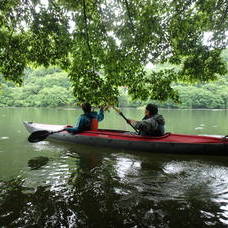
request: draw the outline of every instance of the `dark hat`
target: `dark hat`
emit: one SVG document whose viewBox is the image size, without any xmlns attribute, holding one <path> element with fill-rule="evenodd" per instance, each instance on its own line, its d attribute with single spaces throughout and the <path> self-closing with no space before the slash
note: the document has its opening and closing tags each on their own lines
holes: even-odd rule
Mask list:
<svg viewBox="0 0 228 228">
<path fill-rule="evenodd" d="M 149 104 L 145 107 L 147 108 L 145 109 L 149 111 L 151 115 L 154 115 L 158 113 L 158 109 L 157 105 L 153 104 Z"/>
<path fill-rule="evenodd" d="M 91 105 L 88 103 L 83 103 L 82 106 L 83 111 L 86 113 L 92 112 L 91 111 Z"/>
</svg>

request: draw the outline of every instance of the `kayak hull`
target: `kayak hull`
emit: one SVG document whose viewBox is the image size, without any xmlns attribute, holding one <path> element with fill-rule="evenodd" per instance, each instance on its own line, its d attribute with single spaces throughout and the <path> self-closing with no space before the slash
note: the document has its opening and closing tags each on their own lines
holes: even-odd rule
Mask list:
<svg viewBox="0 0 228 228">
<path fill-rule="evenodd" d="M 160 137 L 151 137 L 145 136 L 132 135 L 128 132 L 124 131 L 108 130 L 101 129 L 96 131 L 87 131 L 74 135 L 70 134 L 65 131 L 58 133 L 51 134 L 47 139 L 50 140 L 62 141 L 72 143 L 106 147 L 115 148 L 120 148 L 130 150 L 144 151 L 156 153 L 167 153 L 190 154 L 220 155 L 228 155 L 228 139 L 220 137 L 204 136 L 191 135 L 177 134 L 172 134 L 168 133 L 164 136 Z M 24 122 L 25 127 L 30 133 L 41 130 L 56 131 L 63 129 L 65 127 L 62 125 L 53 125 L 41 124 L 29 122 Z"/>
</svg>

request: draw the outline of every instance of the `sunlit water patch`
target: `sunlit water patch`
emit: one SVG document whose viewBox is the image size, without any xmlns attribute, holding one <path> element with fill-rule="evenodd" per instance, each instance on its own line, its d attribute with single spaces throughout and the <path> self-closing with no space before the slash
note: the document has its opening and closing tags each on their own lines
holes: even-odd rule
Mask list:
<svg viewBox="0 0 228 228">
<path fill-rule="evenodd" d="M 179 210 L 184 212 L 188 211 L 189 213 L 195 206 L 194 217 L 199 213 L 200 218 L 204 218 L 203 220 L 195 219 L 204 225 L 217 225 L 221 222 L 224 227 L 228 220 L 227 214 L 228 194 L 228 168 L 202 162 L 196 160 L 190 161 L 175 161 L 163 162 L 161 166 L 155 159 L 154 164 L 146 160 L 131 158 L 122 158 L 118 157 L 116 160 L 116 166 L 117 174 L 124 186 L 125 189 L 118 188 L 117 193 L 123 196 L 121 200 L 126 204 L 131 205 L 138 200 L 147 202 L 146 204 L 151 205 L 151 207 L 145 214 L 149 215 L 157 206 L 161 209 L 163 204 L 167 206 L 161 212 L 160 216 L 165 217 L 166 212 L 171 213 L 170 209 L 174 206 L 175 210 Z"/>
<path fill-rule="evenodd" d="M 61 155 L 63 156 L 52 158 L 50 159 L 48 163 L 39 169 L 37 170 L 30 170 L 26 172 L 25 171 L 22 175 L 26 177 L 24 180 L 24 184 L 25 186 L 29 186 L 35 189 L 39 186 L 49 186 L 51 191 L 53 191 L 56 193 L 63 191 L 63 189 L 65 189 L 69 188 L 68 181 L 71 175 L 78 169 L 76 159 L 66 155 Z"/>
<path fill-rule="evenodd" d="M 0 137 L 1 140 L 5 140 L 10 138 L 7 136 L 2 136 L 4 137 Z"/>
</svg>

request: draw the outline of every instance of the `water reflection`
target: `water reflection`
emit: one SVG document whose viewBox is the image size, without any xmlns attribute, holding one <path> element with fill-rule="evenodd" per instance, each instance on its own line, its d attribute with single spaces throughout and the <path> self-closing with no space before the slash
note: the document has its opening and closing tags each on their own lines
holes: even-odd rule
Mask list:
<svg viewBox="0 0 228 228">
<path fill-rule="evenodd" d="M 195 157 L 188 156 L 178 157 L 174 155 L 160 155 L 136 152 L 130 153 L 102 148 L 95 148 L 87 146 L 73 146 L 42 142 L 34 145 L 34 149 L 38 151 L 55 151 L 48 163 L 35 170 L 27 169 L 22 172 L 20 177 L 7 181 L 0 181 L 0 225 L 19 227 L 27 226 L 48 227 L 175 227 L 227 227 L 228 215 L 228 170 L 226 159 L 217 161 L 213 157 L 204 159 L 199 156 Z"/>
<path fill-rule="evenodd" d="M 137 176 L 138 173 L 141 167 L 141 162 L 134 159 L 132 159 L 124 157 L 117 157 L 116 160 L 115 170 L 117 170 L 117 173 L 120 178 L 123 179 L 129 176 Z"/>
</svg>

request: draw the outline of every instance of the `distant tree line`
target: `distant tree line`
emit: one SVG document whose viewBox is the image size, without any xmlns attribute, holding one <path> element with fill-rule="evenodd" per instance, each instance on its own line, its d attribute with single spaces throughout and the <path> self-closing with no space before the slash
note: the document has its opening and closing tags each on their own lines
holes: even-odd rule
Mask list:
<svg viewBox="0 0 228 228">
<path fill-rule="evenodd" d="M 66 105 L 72 105 L 76 102 L 73 96 L 72 87 L 70 81 L 65 73 L 58 68 L 51 67 L 49 68 L 40 68 L 36 70 L 26 70 L 23 85 L 19 87 L 13 83 L 8 81 L 4 81 L 0 76 L 0 85 L 1 83 L 0 91 L 0 107 L 10 106 L 23 107 L 54 107 Z"/>
</svg>

